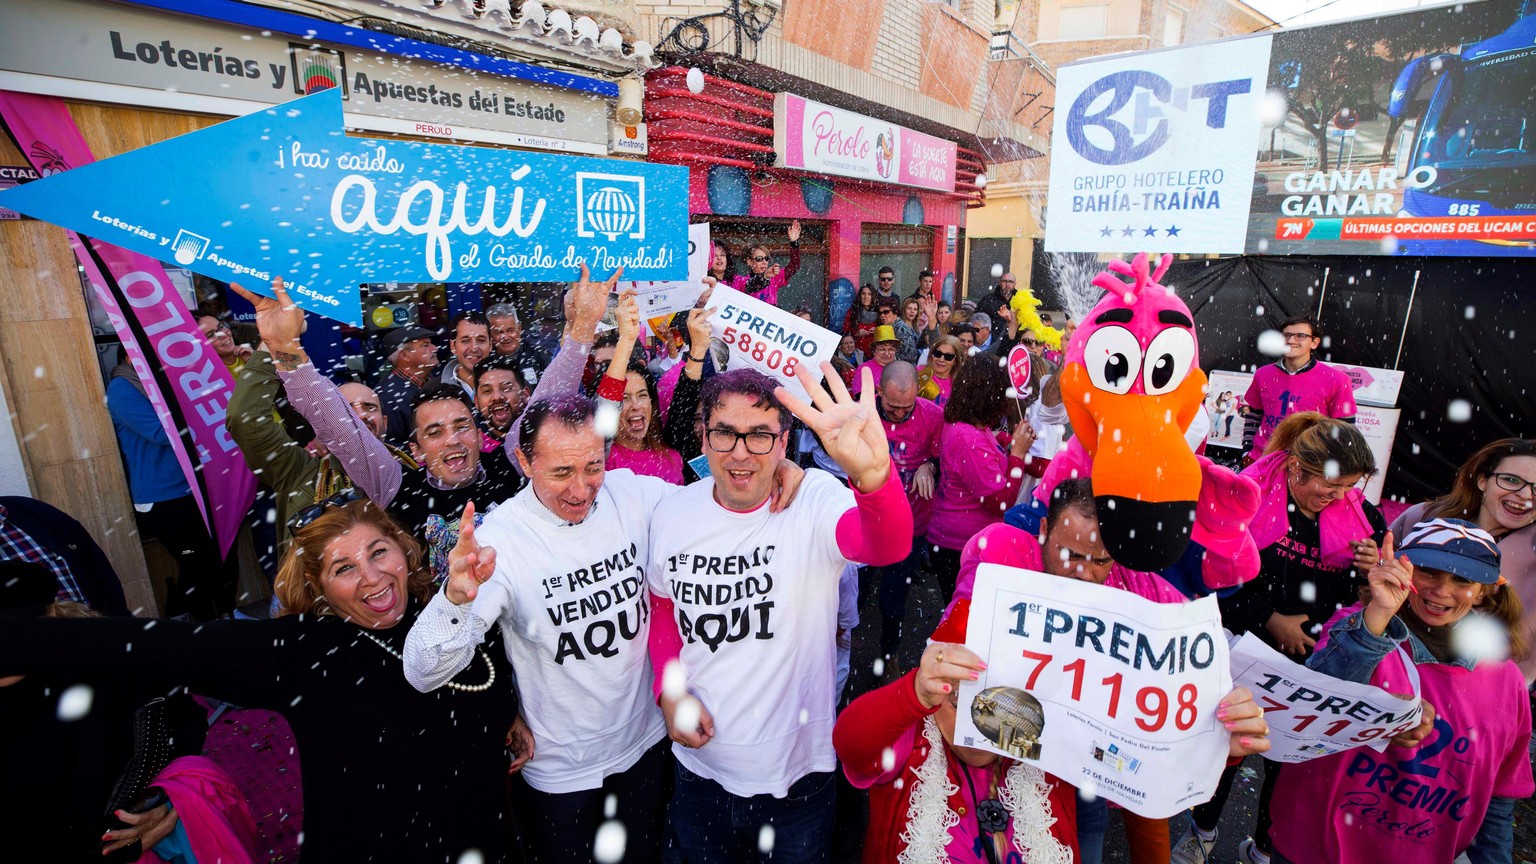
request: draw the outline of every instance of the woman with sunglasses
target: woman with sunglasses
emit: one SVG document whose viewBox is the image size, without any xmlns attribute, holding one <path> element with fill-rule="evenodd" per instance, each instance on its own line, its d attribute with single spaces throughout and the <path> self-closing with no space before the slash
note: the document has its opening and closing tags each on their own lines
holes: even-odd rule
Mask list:
<svg viewBox="0 0 1536 864">
<path fill-rule="evenodd" d="M 1366 571 L 1378 561 L 1378 546 L 1387 531 L 1385 521 L 1356 486 L 1376 472 L 1374 457 L 1364 437 L 1353 424 L 1314 412 L 1300 412 L 1287 417 L 1274 431 L 1261 458 L 1242 472 L 1260 486 L 1261 503 L 1250 529 L 1259 548 L 1261 561 L 1259 575 L 1233 594 L 1220 600 L 1224 626 L 1236 634 L 1251 632 L 1271 646 L 1304 661 L 1311 653 L 1323 626 L 1338 609 L 1354 604 L 1364 583 L 1354 570 Z M 1238 768 L 1226 771 L 1212 800 L 1193 809 L 1193 828 L 1173 851 L 1174 862 L 1203 862 L 1216 844 L 1216 829 Z M 1266 864 L 1269 851 L 1269 804 L 1282 763 L 1266 762 L 1254 835 L 1240 845 L 1240 860 Z"/>
<path fill-rule="evenodd" d="M 802 229 L 798 220 L 792 220 L 787 233 L 790 250 L 790 259 L 787 267 L 777 272 L 771 272 L 774 262 L 768 249 L 762 245 L 753 245 L 748 252 L 747 262 L 749 273 L 736 275 L 727 282 L 731 287 L 777 307 L 779 291 L 798 273 L 801 262 L 801 258 L 798 244 Z M 719 281 L 711 277 L 704 280 L 710 284 Z"/>
<path fill-rule="evenodd" d="M 456 861 L 473 848 L 487 862 L 507 860 L 506 773 L 518 770 L 533 752 L 532 736 L 517 718 L 518 703 L 501 646 L 487 646 L 448 687 L 423 695 L 406 682 L 400 657 L 408 629 L 434 588 L 416 541 L 376 505 L 353 492 L 300 511 L 291 527 L 293 540 L 274 583 L 284 616 L 266 621 L 228 620 L 199 625 L 167 620 L 112 619 L 9 621 L 0 631 L 0 674 L 82 674 L 102 672 L 167 689 L 179 686 L 240 705 L 280 711 L 288 719 L 303 760 L 304 860 L 394 862 Z"/>
<path fill-rule="evenodd" d="M 951 395 L 954 381 L 966 359 L 964 348 L 956 337 L 946 335 L 938 338 L 928 352 L 928 363 L 918 371 L 919 396 L 934 401 L 940 408 L 947 404 Z"/>
<path fill-rule="evenodd" d="M 1393 536 L 1405 536 L 1408 528 L 1426 519 L 1445 518 L 1468 520 L 1496 538 L 1501 554 L 1500 573 L 1518 596 L 1526 611 L 1519 626 L 1525 645 L 1536 644 L 1536 612 L 1528 611 L 1536 608 L 1536 440 L 1509 437 L 1490 443 L 1473 454 L 1459 469 L 1449 494 L 1409 508 L 1392 523 Z M 1519 662 L 1527 687 L 1536 681 L 1536 658 L 1528 657 Z"/>
</svg>

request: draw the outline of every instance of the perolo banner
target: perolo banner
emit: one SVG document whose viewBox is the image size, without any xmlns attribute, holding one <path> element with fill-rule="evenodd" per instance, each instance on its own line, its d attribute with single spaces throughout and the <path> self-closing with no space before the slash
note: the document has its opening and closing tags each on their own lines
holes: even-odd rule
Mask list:
<svg viewBox="0 0 1536 864">
<path fill-rule="evenodd" d="M 1160 248 L 1189 253 L 1536 256 L 1536 83 L 1536 2 L 1487 1 L 1084 62 L 1059 69 L 1045 248 L 1065 252 L 1132 252 L 1156 237 Z"/>
</svg>

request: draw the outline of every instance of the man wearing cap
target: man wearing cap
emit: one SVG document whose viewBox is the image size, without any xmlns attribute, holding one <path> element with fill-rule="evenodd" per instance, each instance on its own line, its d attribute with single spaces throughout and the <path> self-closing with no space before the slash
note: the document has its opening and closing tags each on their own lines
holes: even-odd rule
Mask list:
<svg viewBox="0 0 1536 864">
<path fill-rule="evenodd" d="M 1536 790 L 1530 757 L 1531 714 L 1523 677 L 1509 654 L 1522 651 L 1518 601 L 1500 575 L 1500 549 L 1492 535 L 1467 520 L 1440 518 L 1421 521 L 1408 530 L 1395 554 L 1389 535 L 1369 576 L 1369 601 L 1336 612 L 1307 667 L 1347 681 L 1372 684 L 1395 694 L 1420 697 L 1426 705 L 1415 739 L 1380 751 L 1364 746 L 1285 767 L 1277 782 L 1272 803 L 1275 860 L 1359 862 L 1440 862 L 1465 857 L 1475 862 L 1521 860 L 1512 850 L 1514 803 Z M 1476 608 L 1482 621 L 1468 619 Z"/>
<path fill-rule="evenodd" d="M 859 369 L 855 372 L 852 392 L 858 396 L 862 383 L 862 370 L 867 369 L 871 370 L 874 387 L 879 388 L 884 368 L 897 360 L 901 343 L 892 326 L 886 324 L 882 324 L 876 327 L 871 353 L 871 359 L 860 365 Z"/>
<path fill-rule="evenodd" d="M 390 369 L 381 377 L 376 389 L 386 420 L 388 439 L 399 444 L 408 440 L 414 428 L 412 405 L 416 397 L 421 393 L 438 364 L 438 360 L 432 332 L 418 326 L 408 326 L 391 331 L 382 337 L 380 347 L 390 365 Z"/>
</svg>

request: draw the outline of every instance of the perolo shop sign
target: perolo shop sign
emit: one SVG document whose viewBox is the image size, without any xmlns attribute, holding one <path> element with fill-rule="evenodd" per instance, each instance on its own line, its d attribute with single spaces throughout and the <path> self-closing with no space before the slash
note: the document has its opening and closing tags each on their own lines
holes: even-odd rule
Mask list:
<svg viewBox="0 0 1536 864">
<path fill-rule="evenodd" d="M 778 166 L 865 180 L 912 186 L 946 192 L 954 192 L 957 151 L 956 144 L 896 125 L 781 92 L 775 96 L 774 148 Z"/>
<path fill-rule="evenodd" d="M 0 205 L 208 276 L 266 292 L 271 278 L 282 275 L 299 307 L 346 323 L 361 324 L 360 283 L 529 280 L 570 281 L 583 263 L 600 276 L 624 266 L 626 276 L 644 281 L 687 277 L 686 168 L 628 161 L 347 137 L 342 132 L 340 93 L 334 89 L 1 192 Z"/>
</svg>

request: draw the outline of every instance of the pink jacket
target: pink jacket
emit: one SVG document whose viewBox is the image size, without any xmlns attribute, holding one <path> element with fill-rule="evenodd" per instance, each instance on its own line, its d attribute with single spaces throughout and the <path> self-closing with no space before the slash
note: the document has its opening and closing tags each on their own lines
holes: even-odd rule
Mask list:
<svg viewBox="0 0 1536 864">
<path fill-rule="evenodd" d="M 989 525 L 1001 521 L 1003 512 L 1015 503 L 1022 482 L 1024 461 L 1003 451 L 992 433 L 964 423 L 947 423 L 941 433 L 939 449 L 940 477 L 929 520 L 928 537 L 930 543 L 952 550 L 963 549 L 972 536 Z"/>
<path fill-rule="evenodd" d="M 185 829 L 194 854 L 199 862 L 218 862 L 222 864 L 251 864 L 254 860 L 256 826 L 244 796 L 231 778 L 216 764 L 203 756 L 185 756 L 172 761 L 154 780 L 154 785 L 164 789 Z M 158 864 L 163 860 L 151 850 L 146 850 L 138 864 Z"/>
</svg>

